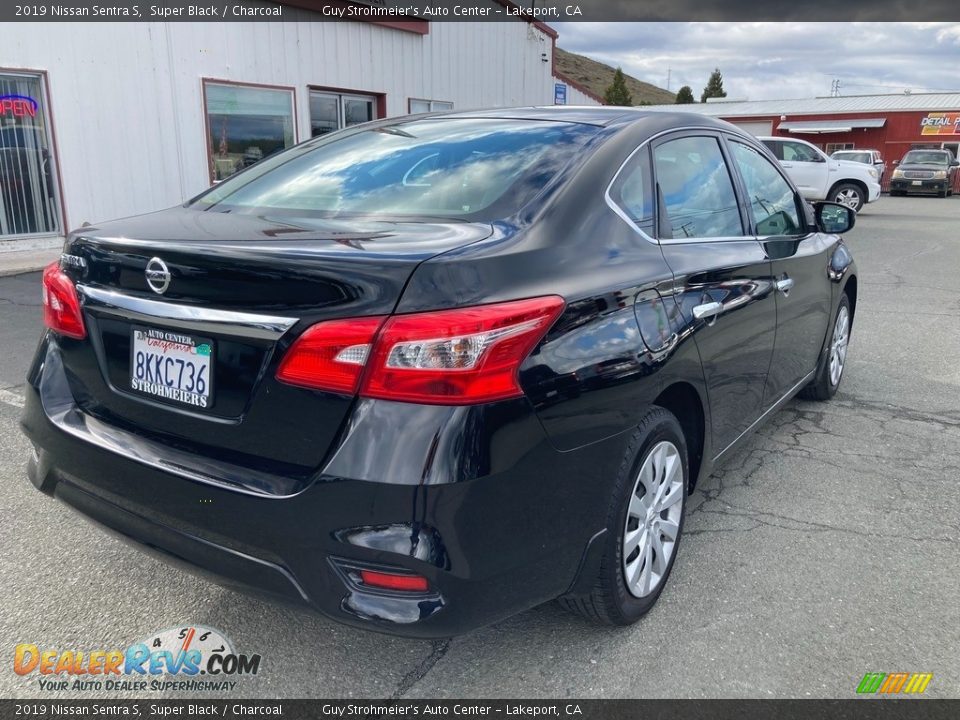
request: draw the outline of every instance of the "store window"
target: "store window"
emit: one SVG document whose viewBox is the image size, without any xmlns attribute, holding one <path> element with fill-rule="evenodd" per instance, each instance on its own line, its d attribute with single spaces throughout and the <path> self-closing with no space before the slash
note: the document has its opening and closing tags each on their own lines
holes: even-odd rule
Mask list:
<svg viewBox="0 0 960 720">
<path fill-rule="evenodd" d="M 0 194 L 2 201 L 0 208 L 0 237 L 7 236 L 60 233 L 61 215 L 58 193 L 57 168 L 50 138 L 50 127 L 44 93 L 44 79 L 40 74 L 0 73 Z"/>
<path fill-rule="evenodd" d="M 219 181 L 278 151 L 295 144 L 294 103 L 294 89 L 204 81 L 210 157 L 210 174 L 213 181 Z"/>
<path fill-rule="evenodd" d="M 825 153 L 829 155 L 836 151 L 841 150 L 850 150 L 855 149 L 855 143 L 827 143 L 826 146 Z"/>
<path fill-rule="evenodd" d="M 358 94 L 348 94 L 315 89 L 310 89 L 310 108 L 311 134 L 315 137 L 358 124 L 378 119 L 379 115 L 378 109 L 379 101 L 382 96 Z"/>
<path fill-rule="evenodd" d="M 419 99 L 410 98 L 409 103 L 409 112 L 413 114 L 452 110 L 454 106 L 453 102 Z"/>
</svg>

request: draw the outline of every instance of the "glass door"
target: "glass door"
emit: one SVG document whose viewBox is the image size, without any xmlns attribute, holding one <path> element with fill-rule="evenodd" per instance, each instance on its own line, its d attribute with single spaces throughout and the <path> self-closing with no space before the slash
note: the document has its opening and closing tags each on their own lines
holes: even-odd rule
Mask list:
<svg viewBox="0 0 960 720">
<path fill-rule="evenodd" d="M 61 217 L 56 164 L 52 151 L 42 75 L 10 72 L 0 74 L 0 238 L 11 236 L 60 233 Z"/>
</svg>

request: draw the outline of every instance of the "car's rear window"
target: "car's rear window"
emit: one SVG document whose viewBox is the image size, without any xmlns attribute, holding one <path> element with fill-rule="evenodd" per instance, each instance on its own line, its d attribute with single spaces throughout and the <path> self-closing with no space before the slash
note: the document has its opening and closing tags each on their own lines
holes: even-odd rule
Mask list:
<svg viewBox="0 0 960 720">
<path fill-rule="evenodd" d="M 863 163 L 870 164 L 873 162 L 871 154 L 866 152 L 843 152 L 841 153 L 835 153 L 833 157 L 837 159 Z"/>
<path fill-rule="evenodd" d="M 266 210 L 286 210 L 335 215 L 417 216 L 460 218 L 474 220 L 508 216 L 534 197 L 598 130 L 591 126 L 568 123 L 506 119 L 449 118 L 423 118 L 353 133 L 338 134 L 302 144 L 260 162 L 249 170 L 227 180 L 193 201 L 193 207 L 238 212 L 256 212 Z"/>
</svg>

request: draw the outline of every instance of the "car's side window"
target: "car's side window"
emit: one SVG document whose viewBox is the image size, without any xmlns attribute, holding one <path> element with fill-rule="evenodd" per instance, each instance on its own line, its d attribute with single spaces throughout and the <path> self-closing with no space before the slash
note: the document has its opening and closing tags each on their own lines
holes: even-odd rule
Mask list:
<svg viewBox="0 0 960 720">
<path fill-rule="evenodd" d="M 665 212 L 660 222 L 660 237 L 665 238 L 702 238 L 743 236 L 743 228 L 732 180 L 717 138 L 709 136 L 688 136 L 664 142 L 654 148 L 654 169 Z"/>
<path fill-rule="evenodd" d="M 789 235 L 799 234 L 802 230 L 795 194 L 792 188 L 770 161 L 753 148 L 735 141 L 729 143 L 732 155 L 745 185 L 758 236 Z"/>
<path fill-rule="evenodd" d="M 809 147 L 800 143 L 784 142 L 782 145 L 782 158 L 784 161 L 799 162 L 818 162 L 821 158 Z"/>
<path fill-rule="evenodd" d="M 653 235 L 654 217 L 654 196 L 651 179 L 649 152 L 648 148 L 643 147 L 633 155 L 620 172 L 610 190 L 610 198 L 633 222 L 639 228 L 649 235 Z"/>
</svg>

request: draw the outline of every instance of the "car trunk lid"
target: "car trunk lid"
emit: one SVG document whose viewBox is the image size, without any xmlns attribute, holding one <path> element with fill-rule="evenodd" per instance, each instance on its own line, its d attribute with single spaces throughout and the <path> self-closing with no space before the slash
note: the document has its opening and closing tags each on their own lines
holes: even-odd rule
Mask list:
<svg viewBox="0 0 960 720">
<path fill-rule="evenodd" d="M 65 268 L 77 285 L 88 329 L 88 341 L 60 340 L 65 371 L 80 409 L 102 421 L 187 453 L 264 472 L 307 475 L 318 467 L 334 442 L 354 398 L 286 385 L 275 379 L 276 368 L 285 350 L 306 327 L 327 319 L 390 314 L 412 272 L 425 259 L 489 236 L 490 225 L 459 222 L 334 221 L 290 216 L 258 216 L 180 208 L 81 230 L 67 241 Z M 193 365 L 205 382 L 184 395 L 184 374 Z M 136 363 L 144 350 L 153 361 L 146 376 Z M 173 345 L 170 362 L 149 353 Z M 147 267 L 162 272 L 148 282 Z M 177 359 L 185 360 L 177 378 Z"/>
</svg>

